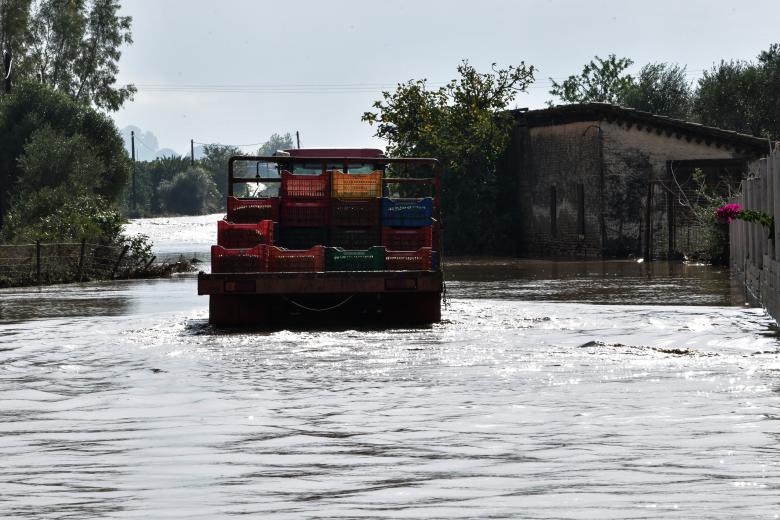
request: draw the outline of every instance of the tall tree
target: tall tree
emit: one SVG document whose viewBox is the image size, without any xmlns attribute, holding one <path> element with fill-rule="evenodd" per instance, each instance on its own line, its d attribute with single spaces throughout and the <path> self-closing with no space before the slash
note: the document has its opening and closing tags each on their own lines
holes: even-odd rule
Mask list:
<svg viewBox="0 0 780 520">
<path fill-rule="evenodd" d="M 699 80 L 694 102 L 694 110 L 698 120 L 703 124 L 759 136 L 764 135 L 764 123 L 762 119 L 764 93 L 761 84 L 761 69 L 753 63 L 742 61 L 721 61 L 721 63 L 704 72 L 703 77 Z"/>
<path fill-rule="evenodd" d="M 443 209 L 446 222 L 445 237 L 449 250 L 459 253 L 507 252 L 501 248 L 509 242 L 504 240 L 512 231 L 505 197 L 514 193 L 513 187 L 500 181 L 499 158 L 508 145 L 514 120 L 512 114 L 506 110 L 517 94 L 526 90 L 533 80 L 534 67 L 523 64 L 499 70 L 494 64 L 491 73 L 480 73 L 465 60 L 457 69 L 459 77 L 443 87 L 433 90 L 428 89 L 425 79 L 399 84 L 394 92 L 383 92 L 383 99 L 374 103 L 373 110 L 365 113 L 362 120 L 377 126 L 376 136 L 388 141 L 388 151 L 391 155 L 437 157 L 445 168 L 443 183 Z"/>
<path fill-rule="evenodd" d="M 268 156 L 279 150 L 292 149 L 294 145 L 291 134 L 289 132 L 282 135 L 274 132 L 265 143 L 261 145 L 257 152 L 257 155 L 262 156 Z"/>
<path fill-rule="evenodd" d="M 14 50 L 14 77 L 16 81 L 30 80 L 40 82 L 66 94 L 80 102 L 92 104 L 97 107 L 112 111 L 118 110 L 137 91 L 133 85 L 116 86 L 116 79 L 122 46 L 131 43 L 131 17 L 119 16 L 119 0 L 0 0 L 0 14 L 11 13 L 11 17 L 0 23 L 0 36 L 4 46 Z"/>
<path fill-rule="evenodd" d="M 687 118 L 690 114 L 690 107 L 692 99 L 692 91 L 691 86 L 686 76 L 686 67 L 677 64 L 663 63 L 651 63 L 646 65 L 641 69 L 635 82 L 628 88 L 619 101 L 623 105 L 656 114 L 683 119 Z"/>
<path fill-rule="evenodd" d="M 25 49 L 25 45 L 29 38 L 29 17 L 31 0 L 0 0 L 0 62 L 5 54 L 14 61 L 14 70 L 18 70 L 20 61 Z"/>
<path fill-rule="evenodd" d="M 583 71 L 578 76 L 572 75 L 559 84 L 551 77 L 552 87 L 549 93 L 566 103 L 604 102 L 616 104 L 620 103 L 634 83 L 632 76 L 625 74 L 625 70 L 633 64 L 633 60 L 626 58 L 617 58 L 615 54 L 610 54 L 605 60 L 597 56 L 583 67 Z"/>
</svg>

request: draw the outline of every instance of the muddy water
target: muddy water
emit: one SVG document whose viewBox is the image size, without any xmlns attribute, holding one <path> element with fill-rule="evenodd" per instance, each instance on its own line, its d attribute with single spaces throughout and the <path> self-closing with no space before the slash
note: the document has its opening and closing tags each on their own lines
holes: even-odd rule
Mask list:
<svg viewBox="0 0 780 520">
<path fill-rule="evenodd" d="M 449 302 L 442 324 L 423 329 L 234 333 L 210 329 L 206 322 L 206 298 L 195 296 L 195 278 L 0 291 L 0 518 L 227 518 L 241 514 L 256 518 L 776 518 L 780 511 L 780 360 L 776 332 L 762 310 L 744 307 L 722 271 L 708 267 L 626 262 L 599 263 L 491 261 L 455 261 L 447 265 Z"/>
</svg>

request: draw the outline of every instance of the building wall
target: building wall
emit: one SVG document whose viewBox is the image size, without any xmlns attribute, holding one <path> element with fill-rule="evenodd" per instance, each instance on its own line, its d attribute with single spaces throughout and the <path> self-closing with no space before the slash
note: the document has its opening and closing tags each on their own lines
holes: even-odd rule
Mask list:
<svg viewBox="0 0 780 520">
<path fill-rule="evenodd" d="M 599 225 L 600 191 L 600 170 L 598 129 L 587 121 L 562 125 L 522 129 L 524 139 L 522 167 L 518 168 L 520 207 L 520 253 L 524 255 L 562 257 L 597 256 L 601 248 Z M 584 234 L 578 219 L 580 190 L 584 193 Z M 551 211 L 554 211 L 556 226 L 552 226 Z"/>
<path fill-rule="evenodd" d="M 668 247 L 668 210 L 670 182 L 667 170 L 668 161 L 729 159 L 738 157 L 733 149 L 692 139 L 663 132 L 659 133 L 653 128 L 602 121 L 600 124 L 603 132 L 603 158 L 605 182 L 605 207 L 606 255 L 611 256 L 643 255 L 647 247 L 648 231 L 654 251 L 666 251 Z M 652 193 L 649 211 L 647 206 L 648 192 Z M 648 213 L 650 217 L 650 229 L 647 231 Z"/>
<path fill-rule="evenodd" d="M 668 238 L 667 221 L 668 188 L 659 183 L 668 181 L 667 164 L 669 160 L 706 160 L 738 158 L 733 148 L 663 132 L 658 133 L 656 129 L 601 120 L 532 127 L 520 126 L 515 128 L 509 155 L 511 167 L 518 175 L 518 253 L 524 256 L 547 257 L 591 257 L 603 255 L 625 257 L 644 254 L 647 236 L 663 251 Z M 578 219 L 584 212 L 584 230 Z M 651 224 L 647 230 L 648 214 Z"/>
</svg>

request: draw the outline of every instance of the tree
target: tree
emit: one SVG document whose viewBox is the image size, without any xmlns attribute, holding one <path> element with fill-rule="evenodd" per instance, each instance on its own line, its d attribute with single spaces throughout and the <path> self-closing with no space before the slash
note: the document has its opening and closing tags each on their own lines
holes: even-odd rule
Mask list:
<svg viewBox="0 0 780 520">
<path fill-rule="evenodd" d="M 203 147 L 204 157 L 198 163 L 200 167 L 204 169 L 208 172 L 216 186 L 221 200 L 219 209 L 223 209 L 227 196 L 228 163 L 231 156 L 238 155 L 243 155 L 242 151 L 237 147 L 231 145 L 209 144 Z"/>
<path fill-rule="evenodd" d="M 366 112 L 361 119 L 376 126 L 376 136 L 388 142 L 388 151 L 391 155 L 437 157 L 446 169 L 443 180 L 443 206 L 445 221 L 445 239 L 450 250 L 459 253 L 501 252 L 512 227 L 506 196 L 514 193 L 513 187 L 500 179 L 498 161 L 508 145 L 514 118 L 506 109 L 518 93 L 526 90 L 533 80 L 534 68 L 521 62 L 519 66 L 499 70 L 494 64 L 491 73 L 480 73 L 465 60 L 457 69 L 459 77 L 443 87 L 433 90 L 428 89 L 425 80 L 414 80 L 399 85 L 394 92 L 383 92 L 383 98 L 373 104 L 373 111 Z"/>
<path fill-rule="evenodd" d="M 633 79 L 630 75 L 624 74 L 625 70 L 632 65 L 633 61 L 627 58 L 617 58 L 615 54 L 610 54 L 605 60 L 597 56 L 584 66 L 582 73 L 578 76 L 572 75 L 560 84 L 551 78 L 552 87 L 549 93 L 559 98 L 566 103 L 604 102 L 618 104 L 624 99 L 627 93 L 633 86 Z"/>
<path fill-rule="evenodd" d="M 279 150 L 292 149 L 294 146 L 291 134 L 289 132 L 282 135 L 275 133 L 270 136 L 269 140 L 264 143 L 257 151 L 257 156 L 269 156 Z"/>
<path fill-rule="evenodd" d="M 29 17 L 31 0 L 0 0 L 0 55 L 6 52 L 12 57 L 22 56 L 25 49 L 25 44 L 28 40 L 29 36 Z M 15 70 L 19 67 L 14 67 Z"/>
<path fill-rule="evenodd" d="M 80 185 L 111 203 L 116 202 L 125 188 L 131 169 L 130 161 L 123 148 L 122 140 L 113 121 L 107 116 L 37 82 L 23 84 L 8 95 L 0 97 L 0 167 L 0 221 L 9 208 L 8 204 L 14 194 L 59 185 L 69 186 Z"/>
<path fill-rule="evenodd" d="M 762 118 L 764 99 L 761 82 L 761 69 L 753 63 L 742 61 L 721 61 L 720 64 L 705 72 L 699 81 L 694 101 L 694 111 L 698 120 L 703 124 L 759 136 L 765 133 L 765 123 Z"/>
<path fill-rule="evenodd" d="M 769 49 L 760 53 L 758 57 L 758 65 L 761 71 L 761 89 L 763 97 L 760 106 L 760 110 L 764 135 L 776 139 L 780 139 L 780 44 L 774 44 L 770 45 Z"/>
<path fill-rule="evenodd" d="M 688 118 L 690 114 L 692 95 L 692 90 L 686 76 L 686 67 L 675 64 L 663 63 L 651 63 L 646 65 L 641 69 L 637 78 L 618 101 L 623 105 L 656 114 L 683 119 Z"/>
<path fill-rule="evenodd" d="M 118 16 L 119 0 L 37 0 L 33 2 L 21 0 L 1 0 L 0 14 L 11 13 L 8 23 L 0 21 L 0 36 L 4 46 L 14 53 L 14 81 L 37 81 L 69 96 L 78 101 L 111 111 L 117 110 L 137 91 L 133 85 L 115 86 L 121 46 L 132 43 L 131 30 L 131 17 Z"/>
<path fill-rule="evenodd" d="M 165 209 L 174 213 L 190 215 L 198 215 L 214 209 L 214 205 L 217 194 L 217 189 L 208 172 L 200 168 L 191 168 L 186 171 L 176 174 L 172 180 L 161 183 L 160 188 L 160 197 Z"/>
</svg>

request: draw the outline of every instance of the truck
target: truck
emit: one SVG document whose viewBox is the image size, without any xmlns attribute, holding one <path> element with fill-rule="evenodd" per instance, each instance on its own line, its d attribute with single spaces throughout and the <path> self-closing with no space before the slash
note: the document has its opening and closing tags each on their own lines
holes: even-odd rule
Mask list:
<svg viewBox="0 0 780 520">
<path fill-rule="evenodd" d="M 440 321 L 444 279 L 442 271 L 441 164 L 434 158 L 390 158 L 377 149 L 293 149 L 276 152 L 271 156 L 233 156 L 228 163 L 226 216 L 217 223 L 217 244 L 211 247 L 211 271 L 198 273 L 198 294 L 209 296 L 209 323 L 221 327 L 288 328 L 292 327 L 429 325 Z"/>
</svg>

